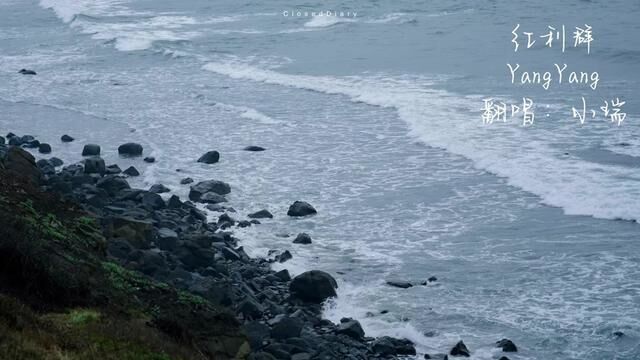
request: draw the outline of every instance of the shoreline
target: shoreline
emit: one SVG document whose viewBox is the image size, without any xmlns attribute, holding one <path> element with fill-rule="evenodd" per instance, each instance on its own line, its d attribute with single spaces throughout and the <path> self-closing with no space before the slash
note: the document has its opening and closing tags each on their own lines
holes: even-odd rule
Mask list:
<svg viewBox="0 0 640 360">
<path fill-rule="evenodd" d="M 216 221 L 208 222 L 207 215 L 198 209 L 192 201 L 207 202 L 209 209 L 226 210 L 224 195 L 232 191 L 230 185 L 216 180 L 184 181 L 184 186 L 190 186 L 190 200 L 183 200 L 174 195 L 166 202 L 159 194 L 168 191 L 159 183 L 148 191 L 130 188 L 126 178 L 141 175 L 133 168 L 121 169 L 115 164 L 107 166 L 99 155 L 99 146 L 85 146 L 83 161 L 68 165 L 53 157 L 36 161 L 23 147 L 38 149 L 43 157 L 50 157 L 52 145 L 40 144 L 34 137 L 14 135 L 0 140 L 3 158 L 20 157 L 20 176 L 27 174 L 47 193 L 58 193 L 64 201 L 76 203 L 100 223 L 106 242 L 107 258 L 128 270 L 138 272 L 152 279 L 203 298 L 215 305 L 229 308 L 235 315 L 252 348 L 249 359 L 334 359 L 341 358 L 364 359 L 390 358 L 417 353 L 410 340 L 387 337 L 375 338 L 366 337 L 358 321 L 344 317 L 339 325 L 322 318 L 322 302 L 335 295 L 337 284 L 331 275 L 321 271 L 308 271 L 292 279 L 287 270 L 273 271 L 270 265 L 274 262 L 284 262 L 292 257 L 289 251 L 274 253 L 271 259 L 252 259 L 244 251 L 230 229 L 236 227 L 259 226 L 260 220 L 272 216 L 267 210 L 260 210 L 245 220 L 235 220 L 232 212 L 224 212 Z M 316 212 L 310 204 L 296 201 L 289 210 L 288 216 L 309 216 Z M 143 149 L 137 145 L 129 145 L 129 154 L 120 154 L 131 159 L 149 162 L 156 160 L 142 157 Z M 215 163 L 219 155 L 210 153 L 201 161 Z M 309 241 L 301 235 L 300 244 Z"/>
</svg>

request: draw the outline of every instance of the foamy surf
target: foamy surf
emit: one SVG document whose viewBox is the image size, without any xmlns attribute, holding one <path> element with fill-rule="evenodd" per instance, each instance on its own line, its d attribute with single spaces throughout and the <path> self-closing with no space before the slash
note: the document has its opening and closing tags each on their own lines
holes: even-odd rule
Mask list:
<svg viewBox="0 0 640 360">
<path fill-rule="evenodd" d="M 396 109 L 399 117 L 409 125 L 411 134 L 431 146 L 438 147 L 473 160 L 476 166 L 507 179 L 509 184 L 539 196 L 544 204 L 562 208 L 566 214 L 591 216 L 599 218 L 636 220 L 640 219 L 640 204 L 635 200 L 640 196 L 640 192 L 633 182 L 619 182 L 618 178 L 633 176 L 634 170 L 630 169 L 587 162 L 581 159 L 561 157 L 557 151 L 525 129 L 514 127 L 489 128 L 481 124 L 480 117 L 481 103 L 476 103 L 473 97 L 464 97 L 444 91 L 429 89 L 429 83 L 412 83 L 383 76 L 373 77 L 341 77 L 293 75 L 263 69 L 237 62 L 213 62 L 205 65 L 203 69 L 231 77 L 315 91 L 330 94 L 347 96 L 354 102 L 362 102 L 372 105 Z M 447 119 L 445 123 L 439 123 L 433 119 Z"/>
</svg>

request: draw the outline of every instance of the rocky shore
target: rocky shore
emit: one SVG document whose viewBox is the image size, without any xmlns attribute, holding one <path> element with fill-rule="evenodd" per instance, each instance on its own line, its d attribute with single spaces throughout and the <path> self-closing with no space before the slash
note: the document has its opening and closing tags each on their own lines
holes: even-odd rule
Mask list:
<svg viewBox="0 0 640 360">
<path fill-rule="evenodd" d="M 256 226 L 273 216 L 267 209 L 257 209 L 245 219 L 236 219 L 226 204 L 232 185 L 213 179 L 183 179 L 182 184 L 190 188 L 188 199 L 181 199 L 160 183 L 146 190 L 132 188 L 127 179 L 141 174 L 134 166 L 123 170 L 116 164 L 105 164 L 98 144 L 86 144 L 76 163 L 68 164 L 48 155 L 55 152 L 55 145 L 42 144 L 32 136 L 10 134 L 0 138 L 1 223 L 0 248 L 0 318 L 22 317 L 31 319 L 28 326 L 17 326 L 25 320 L 13 319 L 0 329 L 0 352 L 13 354 L 13 358 L 50 358 L 24 355 L 30 351 L 37 355 L 57 351 L 72 359 L 88 357 L 77 348 L 88 345 L 97 351 L 89 355 L 99 358 L 164 359 L 389 359 L 416 355 L 414 344 L 406 339 L 368 337 L 356 319 L 343 318 L 338 325 L 321 317 L 322 302 L 336 295 L 337 283 L 333 277 L 320 269 L 306 272 L 292 278 L 287 270 L 272 271 L 272 262 L 285 262 L 293 256 L 287 251 L 273 253 L 269 259 L 250 258 L 231 232 L 236 227 Z M 117 148 L 121 156 L 148 162 L 161 161 L 144 156 L 143 145 L 128 142 Z M 296 199 L 286 214 L 293 217 L 311 216 L 317 212 L 311 204 Z M 20 337 L 28 337 L 29 326 L 48 329 L 53 335 L 45 340 L 36 337 L 26 349 Z M 469 351 L 461 341 L 445 354 L 424 355 L 424 359 L 445 359 L 449 356 L 469 356 Z M 71 325 L 49 320 L 73 318 L 79 312 L 89 314 L 80 324 Z M 221 157 L 216 150 L 204 154 L 197 162 L 214 165 Z M 83 336 L 82 343 L 66 340 L 69 334 L 97 332 L 96 338 Z M 223 213 L 214 221 L 196 205 Z M 299 234 L 295 242 L 303 246 L 312 242 L 308 234 Z M 505 339 L 498 345 L 507 351 L 517 351 L 514 344 Z M 48 157 L 37 160 L 25 148 L 30 148 Z M 133 328 L 130 339 L 126 330 L 112 331 L 115 325 Z M 61 142 L 75 141 L 70 135 L 62 135 Z M 110 346 L 94 345 L 106 338 Z M 15 315 L 14 306 L 24 310 Z"/>
</svg>

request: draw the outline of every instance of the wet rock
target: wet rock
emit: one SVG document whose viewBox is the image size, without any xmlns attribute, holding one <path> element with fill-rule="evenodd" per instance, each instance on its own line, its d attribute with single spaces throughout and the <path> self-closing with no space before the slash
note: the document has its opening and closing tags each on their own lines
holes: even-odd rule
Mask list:
<svg viewBox="0 0 640 360">
<path fill-rule="evenodd" d="M 159 210 L 164 208 L 165 207 L 165 203 L 161 196 L 158 194 L 151 192 L 144 192 L 142 196 L 141 202 L 143 206 L 147 207 L 154 210 Z"/>
<path fill-rule="evenodd" d="M 273 218 L 273 216 L 268 210 L 264 209 L 253 213 L 249 214 L 248 215 L 249 218 L 254 219 L 269 218 Z"/>
<path fill-rule="evenodd" d="M 40 144 L 40 142 L 39 141 L 34 139 L 32 140 L 28 140 L 26 141 L 24 140 L 26 136 L 23 136 L 21 142 L 22 140 L 22 146 L 26 148 L 34 149 L 39 148 Z"/>
<path fill-rule="evenodd" d="M 210 204 L 215 204 L 222 203 L 227 201 L 225 197 L 216 193 L 212 192 L 208 192 L 208 193 L 203 194 L 198 201 L 198 202 Z"/>
<path fill-rule="evenodd" d="M 145 157 L 143 160 L 144 162 L 149 163 L 154 163 L 156 161 L 155 157 Z"/>
<path fill-rule="evenodd" d="M 428 278 L 428 282 L 436 282 L 438 280 L 437 277 L 433 276 L 432 276 Z"/>
<path fill-rule="evenodd" d="M 101 179 L 97 182 L 96 187 L 100 188 L 106 191 L 110 196 L 114 196 L 120 191 L 124 189 L 130 189 L 130 186 L 126 180 L 120 177 L 116 176 L 108 176 Z"/>
<path fill-rule="evenodd" d="M 82 156 L 96 156 L 100 155 L 101 149 L 99 145 L 93 144 L 86 144 L 83 149 L 82 154 Z"/>
<path fill-rule="evenodd" d="M 376 339 L 373 343 L 372 349 L 375 353 L 379 355 L 385 356 L 404 355 L 416 355 L 416 351 L 414 345 L 410 340 L 406 339 L 398 339 L 386 336 Z"/>
<path fill-rule="evenodd" d="M 106 167 L 106 172 L 107 174 L 114 175 L 122 173 L 122 171 L 118 165 L 117 164 L 113 164 Z"/>
<path fill-rule="evenodd" d="M 287 250 L 277 256 L 276 257 L 276 261 L 283 263 L 291 259 L 292 259 L 292 254 Z"/>
<path fill-rule="evenodd" d="M 466 346 L 463 341 L 459 341 L 450 351 L 449 354 L 453 356 L 457 356 L 470 357 L 470 352 Z"/>
<path fill-rule="evenodd" d="M 358 340 L 364 338 L 365 333 L 360 324 L 357 320 L 349 319 L 342 319 L 347 321 L 341 321 L 341 322 L 336 331 L 339 334 L 343 334 L 351 337 Z"/>
<path fill-rule="evenodd" d="M 130 166 L 130 167 L 124 170 L 123 173 L 124 174 L 128 176 L 134 177 L 140 175 L 139 171 L 133 166 Z"/>
<path fill-rule="evenodd" d="M 266 325 L 262 323 L 255 321 L 247 323 L 242 327 L 249 340 L 252 349 L 259 349 L 264 346 L 263 342 L 269 338 L 270 332 L 270 328 Z"/>
<path fill-rule="evenodd" d="M 72 137 L 66 134 L 65 134 L 61 136 L 61 141 L 66 143 L 71 142 L 73 142 L 75 139 Z"/>
<path fill-rule="evenodd" d="M 413 286 L 414 285 L 408 282 L 402 281 L 390 280 L 392 281 L 387 281 L 386 283 L 391 286 L 405 289 Z"/>
<path fill-rule="evenodd" d="M 305 302 L 320 304 L 328 298 L 337 296 L 335 289 L 337 288 L 337 283 L 332 276 L 325 272 L 317 270 L 311 270 L 303 273 L 295 277 L 291 282 L 289 288 L 292 298 L 301 300 Z"/>
<path fill-rule="evenodd" d="M 127 143 L 123 144 L 118 147 L 118 151 L 119 155 L 131 157 L 137 156 L 141 156 L 143 152 L 143 148 L 140 144 L 136 143 Z"/>
<path fill-rule="evenodd" d="M 194 182 L 195 181 L 191 178 L 188 177 L 183 179 L 180 182 L 180 184 L 184 185 L 189 184 Z"/>
<path fill-rule="evenodd" d="M 239 303 L 237 311 L 240 313 L 247 319 L 259 319 L 263 314 L 265 310 L 261 304 L 255 300 L 250 298 L 248 298 Z"/>
<path fill-rule="evenodd" d="M 625 336 L 625 333 L 621 331 L 615 331 L 611 334 L 616 338 L 621 338 Z"/>
<path fill-rule="evenodd" d="M 40 143 L 38 149 L 39 153 L 46 154 L 47 154 L 51 153 L 52 149 L 50 145 L 46 143 Z"/>
<path fill-rule="evenodd" d="M 500 341 L 496 342 L 496 347 L 498 347 L 502 348 L 502 351 L 507 352 L 518 352 L 517 347 L 511 340 L 504 338 L 506 339 L 501 339 Z"/>
<path fill-rule="evenodd" d="M 150 187 L 149 191 L 157 194 L 170 192 L 171 190 L 162 184 L 155 184 Z"/>
<path fill-rule="evenodd" d="M 56 157 L 53 157 L 49 159 L 50 164 L 55 167 L 58 167 L 63 165 L 64 163 L 62 160 Z"/>
<path fill-rule="evenodd" d="M 248 146 L 244 148 L 245 151 L 258 152 L 267 150 L 265 148 L 258 146 Z"/>
<path fill-rule="evenodd" d="M 0 136 L 0 145 L 5 145 L 6 142 L 4 137 Z"/>
<path fill-rule="evenodd" d="M 282 281 L 290 281 L 291 279 L 290 275 L 287 269 L 283 269 L 283 270 L 276 272 L 274 275 Z"/>
<path fill-rule="evenodd" d="M 38 74 L 34 71 L 32 70 L 22 69 L 18 72 L 23 75 L 36 75 Z"/>
<path fill-rule="evenodd" d="M 169 208 L 173 209 L 177 209 L 183 207 L 184 204 L 183 203 L 177 195 L 172 195 L 169 199 L 167 205 Z"/>
<path fill-rule="evenodd" d="M 200 158 L 196 161 L 200 163 L 211 164 L 216 163 L 219 161 L 220 155 L 218 151 L 209 151 L 200 157 Z"/>
<path fill-rule="evenodd" d="M 300 217 L 315 214 L 317 213 L 316 209 L 308 203 L 303 201 L 295 201 L 289 208 L 287 214 L 289 216 L 296 217 Z"/>
<path fill-rule="evenodd" d="M 92 157 L 94 158 L 89 158 L 85 159 L 84 164 L 84 173 L 87 174 L 105 174 L 106 170 L 105 163 L 103 159 L 99 157 Z"/>
<path fill-rule="evenodd" d="M 170 251 L 174 250 L 178 245 L 178 234 L 174 231 L 170 229 L 166 228 L 162 228 L 158 230 L 158 234 L 155 243 L 157 247 L 163 250 Z"/>
<path fill-rule="evenodd" d="M 312 240 L 310 236 L 306 233 L 301 233 L 297 235 L 293 242 L 295 244 L 311 244 L 312 242 Z"/>
<path fill-rule="evenodd" d="M 285 316 L 280 319 L 273 326 L 271 332 L 271 337 L 278 340 L 286 339 L 290 338 L 299 337 L 302 331 L 304 324 L 302 320 L 298 318 L 294 317 Z"/>
<path fill-rule="evenodd" d="M 222 181 L 214 180 L 209 180 L 200 182 L 195 185 L 191 186 L 189 195 L 189 199 L 193 201 L 199 201 L 202 196 L 207 193 L 211 192 L 215 193 L 219 195 L 225 195 L 230 193 L 231 191 L 230 185 Z"/>
<path fill-rule="evenodd" d="M 504 356 L 503 356 L 498 359 L 500 360 L 510 360 L 508 357 Z"/>
</svg>

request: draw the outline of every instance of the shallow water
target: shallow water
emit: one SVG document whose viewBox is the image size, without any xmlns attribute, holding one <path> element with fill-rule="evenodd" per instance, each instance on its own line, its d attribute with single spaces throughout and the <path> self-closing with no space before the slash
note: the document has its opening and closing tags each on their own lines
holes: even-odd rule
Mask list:
<svg viewBox="0 0 640 360">
<path fill-rule="evenodd" d="M 284 265 L 295 273 L 316 267 L 338 275 L 339 300 L 327 306 L 326 316 L 335 321 L 345 315 L 358 317 L 368 334 L 406 336 L 416 342 L 420 352 L 445 352 L 460 338 L 472 349 L 472 359 L 499 358 L 494 342 L 507 336 L 522 350 L 511 359 L 637 359 L 640 352 L 640 247 L 636 222 L 640 215 L 638 179 L 638 106 L 630 94 L 638 94 L 638 39 L 632 36 L 640 9 L 638 2 L 539 2 L 521 6 L 504 2 L 453 1 L 436 5 L 426 2 L 331 2 L 321 6 L 359 12 L 354 19 L 286 17 L 281 13 L 292 6 L 281 1 L 260 5 L 251 2 L 163 1 L 0 1 L 0 130 L 32 134 L 53 144 L 54 156 L 77 162 L 83 143 L 101 143 L 107 163 L 134 164 L 144 173 L 133 185 L 146 187 L 160 181 L 182 197 L 189 189 L 178 182 L 184 177 L 225 180 L 234 187 L 229 199 L 239 216 L 267 207 L 276 218 L 238 233 L 252 255 L 266 255 L 269 249 L 289 249 L 295 257 Z M 560 54 L 540 49 L 514 55 L 509 42 L 514 22 L 542 32 L 547 25 L 592 23 L 598 38 L 589 57 L 578 49 Z M 511 61 L 543 70 L 559 60 L 574 68 L 601 71 L 599 90 L 553 86 L 549 91 L 511 86 L 505 63 Z M 483 96 L 513 99 L 531 95 L 541 111 L 533 128 L 521 128 L 518 121 L 484 126 L 479 115 Z M 580 126 L 569 111 L 583 95 L 594 101 L 613 96 L 626 97 L 628 117 L 621 128 L 595 119 Z M 117 158 L 117 145 L 130 140 L 145 144 L 145 154 L 157 157 L 155 165 Z M 290 219 L 285 215 L 288 205 L 297 198 L 311 202 L 320 213 L 310 219 Z M 437 283 L 400 290 L 384 285 L 389 278 L 420 282 L 437 275 Z M 210 148 L 221 151 L 221 162 L 211 167 L 194 161 Z M 313 236 L 313 246 L 292 246 L 292 236 L 303 230 Z M 66 132 L 78 139 L 72 144 L 60 144 L 58 138 Z M 35 78 L 16 74 L 21 67 L 39 71 Z M 242 151 L 249 144 L 269 149 L 261 154 Z M 320 3 L 308 2 L 298 8 L 317 9 Z M 627 336 L 616 340 L 614 331 L 623 331 Z M 387 315 L 367 316 L 388 309 Z"/>
</svg>

